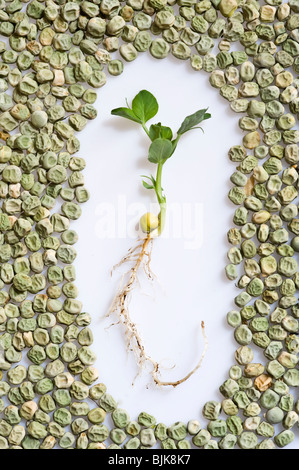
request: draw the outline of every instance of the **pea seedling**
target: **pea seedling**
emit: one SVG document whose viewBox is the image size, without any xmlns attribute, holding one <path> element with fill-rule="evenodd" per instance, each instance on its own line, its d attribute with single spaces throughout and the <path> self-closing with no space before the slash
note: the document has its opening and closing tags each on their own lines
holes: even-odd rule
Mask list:
<svg viewBox="0 0 299 470">
<path fill-rule="evenodd" d="M 141 368 L 145 362 L 151 363 L 153 367 L 152 374 L 154 382 L 161 386 L 176 386 L 185 381 L 200 367 L 206 351 L 207 345 L 203 321 L 201 325 L 205 343 L 205 347 L 200 360 L 196 367 L 182 379 L 174 382 L 163 382 L 158 378 L 159 370 L 159 364 L 146 353 L 143 343 L 135 324 L 130 318 L 129 309 L 130 296 L 137 283 L 137 277 L 139 270 L 143 268 L 149 280 L 154 279 L 150 266 L 153 240 L 161 235 L 165 224 L 166 206 L 166 197 L 162 188 L 162 170 L 167 160 L 173 156 L 181 136 L 190 130 L 197 129 L 201 122 L 211 117 L 206 108 L 199 110 L 185 118 L 180 127 L 174 139 L 172 129 L 159 123 L 153 124 L 148 128 L 145 124 L 157 114 L 159 106 L 156 99 L 149 91 L 141 90 L 132 101 L 132 107 L 123 107 L 112 110 L 111 114 L 125 118 L 138 123 L 143 129 L 151 141 L 148 152 L 148 160 L 157 166 L 156 175 L 144 176 L 143 185 L 146 189 L 155 191 L 160 210 L 158 215 L 149 212 L 144 214 L 140 220 L 140 227 L 145 236 L 137 240 L 137 245 L 130 249 L 128 253 L 115 267 L 133 261 L 134 265 L 123 281 L 114 299 L 108 314 L 116 313 L 120 323 L 125 326 L 127 343 L 128 348 L 135 352 L 138 364 Z"/>
</svg>

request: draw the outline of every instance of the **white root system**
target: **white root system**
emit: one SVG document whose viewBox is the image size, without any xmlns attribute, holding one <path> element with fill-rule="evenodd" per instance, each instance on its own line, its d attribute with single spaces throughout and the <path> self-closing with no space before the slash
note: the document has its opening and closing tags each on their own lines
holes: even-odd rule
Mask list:
<svg viewBox="0 0 299 470">
<path fill-rule="evenodd" d="M 198 363 L 186 376 L 179 380 L 175 381 L 162 381 L 159 379 L 161 366 L 146 353 L 144 345 L 136 326 L 132 320 L 129 313 L 129 306 L 132 292 L 138 284 L 138 272 L 143 268 L 148 279 L 152 281 L 154 277 L 150 267 L 152 249 L 153 245 L 153 239 L 149 236 L 145 239 L 139 239 L 137 245 L 129 250 L 127 254 L 112 270 L 128 262 L 134 262 L 134 266 L 123 277 L 117 293 L 108 312 L 107 317 L 115 313 L 118 318 L 118 322 L 124 326 L 127 349 L 134 352 L 140 371 L 146 362 L 152 364 L 152 377 L 154 382 L 159 386 L 170 386 L 175 387 L 186 381 L 200 368 L 207 350 L 208 344 L 203 320 L 201 323 L 202 334 L 204 339 L 204 348 L 202 354 Z"/>
</svg>

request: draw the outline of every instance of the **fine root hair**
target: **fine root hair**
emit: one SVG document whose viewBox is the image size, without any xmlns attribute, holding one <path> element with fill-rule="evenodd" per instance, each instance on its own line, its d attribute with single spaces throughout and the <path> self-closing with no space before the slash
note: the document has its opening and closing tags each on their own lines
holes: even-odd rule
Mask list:
<svg viewBox="0 0 299 470">
<path fill-rule="evenodd" d="M 144 239 L 138 239 L 137 244 L 131 248 L 118 264 L 114 266 L 113 270 L 127 263 L 133 262 L 133 266 L 127 273 L 123 275 L 118 290 L 109 310 L 107 316 L 114 314 L 117 316 L 118 320 L 117 324 L 122 324 L 125 329 L 125 335 L 127 350 L 134 353 L 140 372 L 146 363 L 150 363 L 152 367 L 151 375 L 155 384 L 159 386 L 169 386 L 176 387 L 189 379 L 200 367 L 207 351 L 208 343 L 205 331 L 205 326 L 203 320 L 201 323 L 201 328 L 204 341 L 204 348 L 198 363 L 186 376 L 179 380 L 175 381 L 165 381 L 161 380 L 161 365 L 150 356 L 147 353 L 142 339 L 135 324 L 130 317 L 129 308 L 131 298 L 133 290 L 139 285 L 138 273 L 143 269 L 148 280 L 153 281 L 155 277 L 150 266 L 153 243 L 153 238 L 149 235 Z"/>
</svg>

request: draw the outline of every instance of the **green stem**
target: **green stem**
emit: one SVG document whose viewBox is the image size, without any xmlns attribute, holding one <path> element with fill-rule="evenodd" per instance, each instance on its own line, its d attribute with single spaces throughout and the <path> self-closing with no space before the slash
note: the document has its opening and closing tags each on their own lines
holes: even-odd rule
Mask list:
<svg viewBox="0 0 299 470">
<path fill-rule="evenodd" d="M 160 212 L 158 218 L 159 216 L 159 227 L 158 231 L 159 237 L 163 231 L 165 226 L 166 215 L 166 198 L 164 203 L 160 203 Z"/>
<path fill-rule="evenodd" d="M 142 124 L 142 127 L 146 133 L 149 138 L 150 138 L 149 131 L 145 124 Z"/>
<path fill-rule="evenodd" d="M 156 184 L 155 189 L 159 204 L 160 204 L 161 201 L 163 197 L 162 192 L 162 187 L 161 183 L 162 179 L 162 172 L 163 164 L 161 163 L 159 163 L 157 169 L 156 180 Z"/>
<path fill-rule="evenodd" d="M 159 219 L 159 227 L 158 232 L 160 237 L 165 225 L 166 209 L 166 199 L 162 192 L 162 184 L 161 186 L 162 178 L 162 173 L 163 163 L 159 163 L 157 168 L 156 181 L 155 190 L 160 208 Z"/>
<path fill-rule="evenodd" d="M 173 152 L 171 153 L 174 153 L 176 149 L 178 143 L 181 136 L 179 133 L 177 136 L 173 141 Z"/>
<path fill-rule="evenodd" d="M 156 194 L 160 208 L 159 219 L 159 224 L 158 233 L 160 237 L 165 225 L 166 213 L 166 198 L 164 195 L 163 197 L 161 181 L 162 183 L 162 172 L 163 164 L 165 163 L 159 163 L 157 169 L 155 189 Z M 145 132 L 150 139 L 149 131 L 145 124 L 142 124 L 142 127 Z M 180 137 L 179 134 L 176 139 L 173 141 L 175 142 L 174 149 L 175 150 L 177 144 Z"/>
</svg>

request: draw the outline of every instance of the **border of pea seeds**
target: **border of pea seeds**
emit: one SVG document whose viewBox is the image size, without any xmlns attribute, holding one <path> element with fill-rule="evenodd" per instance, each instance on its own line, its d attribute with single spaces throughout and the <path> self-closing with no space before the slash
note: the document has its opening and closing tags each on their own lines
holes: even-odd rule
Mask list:
<svg viewBox="0 0 299 470">
<path fill-rule="evenodd" d="M 299 405 L 296 396 L 299 383 L 298 356 L 299 348 L 298 259 L 299 245 L 298 191 L 299 131 L 295 128 L 299 108 L 299 4 L 298 0 L 267 0 L 261 4 L 255 0 L 146 0 L 41 1 L 0 0 L 0 136 L 1 207 L 0 218 L 0 449 L 42 449 L 63 448 L 92 449 L 115 448 L 134 449 L 160 446 L 164 449 L 202 448 L 207 449 L 268 449 L 286 446 L 294 440 L 298 423 Z M 87 202 L 89 193 L 84 184 L 84 159 L 79 156 L 80 144 L 76 135 L 97 113 L 93 105 L 96 99 L 96 89 L 104 85 L 109 75 L 121 75 L 124 65 L 146 52 L 159 60 L 171 54 L 179 60 L 186 60 L 196 72 L 202 70 L 210 74 L 210 83 L 240 116 L 239 124 L 244 139 L 229 149 L 229 158 L 237 166 L 231 178 L 230 201 L 237 206 L 233 216 L 233 226 L 228 232 L 229 243 L 227 277 L 236 281 L 240 292 L 235 299 L 236 309 L 228 313 L 227 322 L 233 327 L 237 348 L 227 379 L 220 387 L 222 402 L 210 401 L 203 406 L 203 416 L 209 422 L 203 429 L 197 420 L 165 426 L 143 410 L 133 421 L 117 404 L 98 378 L 92 344 L 91 318 L 77 298 L 74 267 L 76 234 L 70 227 L 70 222 L 81 217 L 81 203 Z M 253 362 L 256 350 L 264 352 L 263 364 Z M 53 210 L 57 200 L 60 205 L 59 211 Z M 25 358 L 27 366 L 17 364 Z"/>
</svg>

